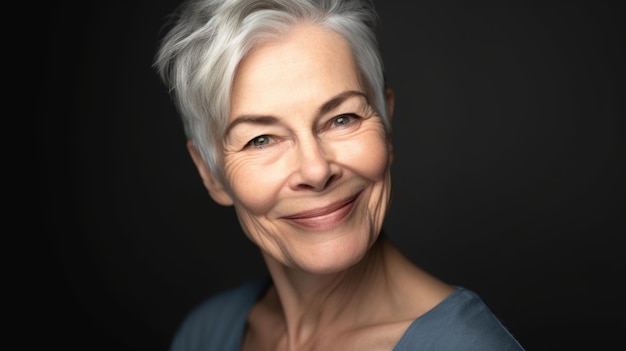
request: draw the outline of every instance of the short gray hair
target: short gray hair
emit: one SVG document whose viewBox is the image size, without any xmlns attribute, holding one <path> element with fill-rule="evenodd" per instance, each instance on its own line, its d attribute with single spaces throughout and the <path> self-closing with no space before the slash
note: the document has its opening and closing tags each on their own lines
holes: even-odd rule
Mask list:
<svg viewBox="0 0 626 351">
<path fill-rule="evenodd" d="M 378 44 L 379 19 L 371 0 L 187 0 L 173 15 L 173 25 L 160 44 L 154 65 L 173 97 L 177 108 L 182 118 L 185 134 L 194 144 L 211 171 L 217 176 L 221 176 L 218 140 L 222 140 L 230 112 L 230 94 L 235 72 L 240 61 L 255 45 L 264 40 L 278 37 L 296 24 L 304 21 L 328 28 L 341 35 L 348 42 L 355 60 L 360 79 L 370 104 L 382 119 L 388 134 L 391 129 L 385 106 L 385 85 L 382 60 Z"/>
</svg>

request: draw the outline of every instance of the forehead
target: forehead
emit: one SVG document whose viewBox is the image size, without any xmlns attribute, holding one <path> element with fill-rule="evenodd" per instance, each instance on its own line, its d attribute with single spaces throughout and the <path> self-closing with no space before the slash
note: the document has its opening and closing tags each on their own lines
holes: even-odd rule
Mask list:
<svg viewBox="0 0 626 351">
<path fill-rule="evenodd" d="M 342 36 L 330 30 L 311 24 L 302 24 L 295 27 L 281 39 L 264 42 L 249 52 L 239 65 L 234 78 L 231 100 L 231 118 L 240 114 L 274 113 L 276 109 L 288 108 L 290 106 L 303 106 L 323 104 L 328 98 L 347 90 L 361 90 L 355 64 L 349 45 Z"/>
</svg>

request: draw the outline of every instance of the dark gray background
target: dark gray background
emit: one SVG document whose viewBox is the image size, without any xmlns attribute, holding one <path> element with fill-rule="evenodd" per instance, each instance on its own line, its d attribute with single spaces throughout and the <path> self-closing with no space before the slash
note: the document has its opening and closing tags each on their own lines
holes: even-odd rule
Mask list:
<svg viewBox="0 0 626 351">
<path fill-rule="evenodd" d="M 377 1 L 383 24 L 383 49 L 389 83 L 396 89 L 394 188 L 393 204 L 385 226 L 391 237 L 413 261 L 449 283 L 476 290 L 528 350 L 614 347 L 623 332 L 620 282 L 623 278 L 623 247 L 618 241 L 624 235 L 623 63 L 623 15 L 615 2 L 542 2 L 538 6 L 525 1 L 440 2 Z M 112 350 L 166 350 L 176 328 L 187 311 L 210 294 L 265 272 L 258 253 L 240 231 L 232 210 L 212 204 L 186 151 L 181 124 L 166 91 L 151 66 L 164 19 L 178 4 L 177 1 L 56 2 L 40 21 L 45 42 L 45 110 L 42 116 L 40 159 L 41 210 L 45 229 L 42 278 L 35 281 L 47 292 L 37 299 L 42 305 L 43 340 L 66 349 Z"/>
</svg>

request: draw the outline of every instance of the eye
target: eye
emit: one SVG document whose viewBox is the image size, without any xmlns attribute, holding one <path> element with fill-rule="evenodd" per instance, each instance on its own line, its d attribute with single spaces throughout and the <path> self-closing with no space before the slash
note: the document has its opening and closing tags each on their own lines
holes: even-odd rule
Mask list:
<svg viewBox="0 0 626 351">
<path fill-rule="evenodd" d="M 254 138 L 248 142 L 247 147 L 252 147 L 261 148 L 266 146 L 273 142 L 273 138 L 267 135 L 261 135 Z"/>
<path fill-rule="evenodd" d="M 334 127 L 338 127 L 347 126 L 352 124 L 355 123 L 358 117 L 352 114 L 346 114 L 338 116 L 331 120 L 331 126 Z"/>
</svg>

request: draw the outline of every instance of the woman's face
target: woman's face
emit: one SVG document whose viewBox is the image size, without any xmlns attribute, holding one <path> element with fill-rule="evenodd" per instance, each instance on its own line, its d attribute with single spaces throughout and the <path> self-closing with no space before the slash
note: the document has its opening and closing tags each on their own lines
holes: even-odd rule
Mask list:
<svg viewBox="0 0 626 351">
<path fill-rule="evenodd" d="M 264 255 L 285 265 L 317 273 L 329 273 L 344 269 L 359 261 L 379 235 L 390 197 L 390 149 L 382 121 L 368 104 L 347 43 L 338 34 L 310 25 L 301 25 L 279 41 L 266 42 L 249 53 L 237 70 L 232 91 L 231 110 L 224 142 L 224 172 L 230 199 L 233 203 L 244 231 L 261 249 Z"/>
</svg>

